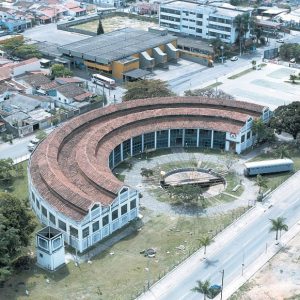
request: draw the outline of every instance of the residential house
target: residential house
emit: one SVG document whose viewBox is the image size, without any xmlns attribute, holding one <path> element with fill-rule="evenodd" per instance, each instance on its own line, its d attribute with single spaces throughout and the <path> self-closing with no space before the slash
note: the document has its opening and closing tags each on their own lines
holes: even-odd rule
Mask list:
<svg viewBox="0 0 300 300">
<path fill-rule="evenodd" d="M 64 4 L 65 8 L 67 9 L 68 13 L 69 16 L 78 17 L 86 15 L 86 8 L 80 7 L 80 5 L 76 2 L 66 2 L 68 3 Z"/>
</svg>

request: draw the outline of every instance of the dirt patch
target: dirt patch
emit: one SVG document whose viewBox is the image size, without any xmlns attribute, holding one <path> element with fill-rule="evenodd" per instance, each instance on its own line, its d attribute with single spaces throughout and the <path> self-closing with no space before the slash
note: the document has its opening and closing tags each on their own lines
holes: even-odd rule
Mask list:
<svg viewBox="0 0 300 300">
<path fill-rule="evenodd" d="M 253 300 L 251 299 L 260 300 L 272 299 L 277 300 L 300 300 L 300 234 L 299 234 L 289 242 L 288 245 L 275 256 L 258 272 L 229 299 L 232 300 Z"/>
<path fill-rule="evenodd" d="M 153 22 L 149 22 L 131 18 L 118 16 L 114 16 L 116 17 L 106 18 L 102 19 L 102 23 L 104 30 L 105 34 L 106 33 L 116 30 L 128 27 L 131 28 L 144 30 L 148 31 L 148 27 L 152 27 L 156 25 L 158 25 L 157 24 Z M 93 20 L 95 21 L 88 22 L 86 23 L 73 26 L 75 28 L 96 32 L 97 30 L 98 25 L 99 21 L 97 20 Z"/>
</svg>

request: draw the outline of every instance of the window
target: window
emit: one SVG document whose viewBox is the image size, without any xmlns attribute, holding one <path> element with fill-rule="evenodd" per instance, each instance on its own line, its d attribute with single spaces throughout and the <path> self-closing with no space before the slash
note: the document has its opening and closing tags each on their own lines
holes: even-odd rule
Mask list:
<svg viewBox="0 0 300 300">
<path fill-rule="evenodd" d="M 46 218 L 47 216 L 47 210 L 43 205 L 41 210 L 42 212 L 42 213 Z"/>
<path fill-rule="evenodd" d="M 49 212 L 49 218 L 51 223 L 56 224 L 56 220 L 54 215 L 53 214 Z"/>
<path fill-rule="evenodd" d="M 142 152 L 142 136 L 136 136 L 138 137 L 133 137 L 132 142 L 132 149 L 133 155 L 134 155 L 138 154 Z"/>
<path fill-rule="evenodd" d="M 134 209 L 135 207 L 136 209 L 136 199 L 132 200 L 130 202 L 130 210 Z"/>
<path fill-rule="evenodd" d="M 39 200 L 36 199 L 36 205 L 39 210 L 40 208 L 40 204 Z"/>
<path fill-rule="evenodd" d="M 250 139 L 251 135 L 251 134 L 250 130 L 247 134 L 247 139 Z"/>
<path fill-rule="evenodd" d="M 78 238 L 78 230 L 75 228 L 71 226 L 70 227 L 70 235 L 74 237 Z"/>
<path fill-rule="evenodd" d="M 33 192 L 31 193 L 32 199 L 32 201 L 35 202 L 35 196 Z"/>
<path fill-rule="evenodd" d="M 88 236 L 89 236 L 89 227 L 87 227 L 83 229 L 82 232 L 82 238 L 84 238 Z"/>
<path fill-rule="evenodd" d="M 53 240 L 53 249 L 55 250 L 59 248 L 60 246 L 61 248 L 62 243 L 61 238 L 55 238 L 57 239 Z"/>
<path fill-rule="evenodd" d="M 155 133 L 153 132 L 149 133 L 144 134 L 144 151 L 148 150 L 146 149 L 151 149 L 155 148 Z"/>
<path fill-rule="evenodd" d="M 117 209 L 113 211 L 112 214 L 112 220 L 114 220 L 118 218 L 118 210 Z"/>
<path fill-rule="evenodd" d="M 58 220 L 58 227 L 64 231 L 66 232 L 66 223 L 60 220 Z"/>
<path fill-rule="evenodd" d="M 43 248 L 44 249 L 48 250 L 48 241 L 43 239 L 39 237 L 38 240 L 38 242 L 39 246 Z"/>
<path fill-rule="evenodd" d="M 39 255 L 42 259 L 43 258 L 43 254 L 41 253 L 39 253 Z"/>
<path fill-rule="evenodd" d="M 242 144 L 245 140 L 245 135 L 242 135 L 241 140 Z"/>
<path fill-rule="evenodd" d="M 123 159 L 125 159 L 131 155 L 131 141 L 130 139 L 123 142 Z"/>
<path fill-rule="evenodd" d="M 160 131 L 157 131 L 157 143 L 156 147 L 159 148 L 167 148 L 168 146 L 168 137 L 169 135 L 168 130 L 164 130 Z"/>
<path fill-rule="evenodd" d="M 99 230 L 100 226 L 99 221 L 96 222 L 92 224 L 92 228 L 93 232 L 95 232 Z"/>
<path fill-rule="evenodd" d="M 121 145 L 117 145 L 119 146 L 115 147 L 114 152 L 114 166 L 116 166 L 119 162 L 120 164 L 121 158 Z"/>
<path fill-rule="evenodd" d="M 127 213 L 127 204 L 126 204 L 122 206 L 121 209 L 121 215 L 123 215 Z"/>
<path fill-rule="evenodd" d="M 103 227 L 107 225 L 109 222 L 109 218 L 107 214 L 106 216 L 102 218 L 102 225 Z"/>
</svg>

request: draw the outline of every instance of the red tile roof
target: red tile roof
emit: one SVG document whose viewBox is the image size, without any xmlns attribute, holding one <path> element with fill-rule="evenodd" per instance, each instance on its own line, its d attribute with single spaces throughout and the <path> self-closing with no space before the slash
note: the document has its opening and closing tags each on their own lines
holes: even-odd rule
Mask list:
<svg viewBox="0 0 300 300">
<path fill-rule="evenodd" d="M 37 148 L 31 156 L 30 167 L 30 173 L 33 185 L 42 197 L 56 210 L 77 221 L 82 220 L 96 201 L 105 206 L 112 203 L 123 184 L 112 173 L 108 164 L 109 155 L 114 148 L 122 142 L 132 137 L 137 136 L 143 133 L 172 128 L 195 128 L 212 129 L 225 132 L 238 133 L 245 123 L 249 116 L 256 118 L 260 116 L 264 107 L 259 105 L 245 102 L 197 97 L 171 97 L 167 98 L 155 98 L 131 101 L 101 109 L 94 110 L 71 120 L 50 134 Z"/>
</svg>

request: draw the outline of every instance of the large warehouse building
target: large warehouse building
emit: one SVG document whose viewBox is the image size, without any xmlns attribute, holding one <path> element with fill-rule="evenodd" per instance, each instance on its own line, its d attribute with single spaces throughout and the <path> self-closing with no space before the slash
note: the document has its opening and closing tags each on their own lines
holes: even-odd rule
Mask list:
<svg viewBox="0 0 300 300">
<path fill-rule="evenodd" d="M 77 66 L 84 66 L 109 74 L 117 80 L 121 81 L 129 77 L 142 76 L 147 73 L 140 70 L 150 70 L 157 66 L 165 66 L 168 61 L 177 61 L 179 54 L 177 47 L 177 38 L 168 34 L 166 30 L 153 29 L 149 31 L 140 30 L 129 28 L 122 29 L 69 44 L 58 47 L 58 51 L 73 62 Z M 140 72 L 131 72 L 138 70 Z"/>
<path fill-rule="evenodd" d="M 43 141 L 39 145 L 31 156 L 29 164 L 28 174 L 30 197 L 32 207 L 43 224 L 51 226 L 63 231 L 65 242 L 76 248 L 81 252 L 98 242 L 137 217 L 139 212 L 139 192 L 134 188 L 127 186 L 113 175 L 112 170 L 123 161 L 132 156 L 151 150 L 174 147 L 212 148 L 216 149 L 229 150 L 239 153 L 252 145 L 255 138 L 251 130 L 253 120 L 260 118 L 267 122 L 270 116 L 269 109 L 259 105 L 239 101 L 194 97 L 171 97 L 167 98 L 156 98 L 130 101 L 100 109 L 94 110 L 71 120 L 53 132 Z"/>
</svg>

